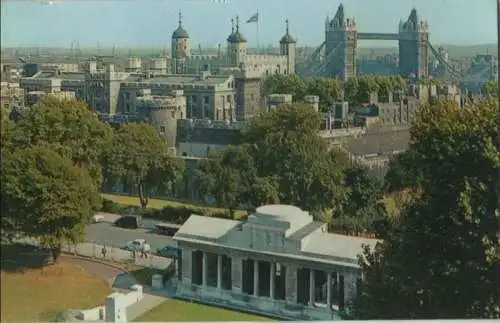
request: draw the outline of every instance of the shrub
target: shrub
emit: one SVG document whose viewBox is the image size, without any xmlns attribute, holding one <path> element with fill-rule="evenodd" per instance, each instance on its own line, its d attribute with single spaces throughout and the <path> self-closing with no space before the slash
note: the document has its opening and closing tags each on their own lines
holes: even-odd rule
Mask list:
<svg viewBox="0 0 500 323">
<path fill-rule="evenodd" d="M 175 275 L 176 271 L 176 261 L 171 261 L 163 273 L 163 282 L 164 284 L 171 278 Z"/>
<path fill-rule="evenodd" d="M 123 209 L 124 206 L 120 204 L 115 202 L 108 199 L 103 198 L 102 203 L 102 205 L 100 211 L 110 213 L 120 213 L 121 209 Z"/>
</svg>

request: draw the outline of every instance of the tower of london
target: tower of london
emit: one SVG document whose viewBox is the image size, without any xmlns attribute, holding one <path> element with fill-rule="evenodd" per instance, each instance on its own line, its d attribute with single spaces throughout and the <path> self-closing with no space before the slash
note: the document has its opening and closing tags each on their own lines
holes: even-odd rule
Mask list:
<svg viewBox="0 0 500 323">
<path fill-rule="evenodd" d="M 279 54 L 249 54 L 247 51 L 247 41 L 240 29 L 239 17 L 231 20 L 232 25 L 231 32 L 226 40 L 227 44 L 227 49 L 225 53 L 219 49 L 218 54 L 192 54 L 190 50 L 189 35 L 182 25 L 182 16 L 179 12 L 179 20 L 177 29 L 172 33 L 172 39 L 171 70 L 172 74 L 190 74 L 197 73 L 204 70 L 218 73 L 231 72 L 242 70 L 252 71 L 262 76 L 276 74 L 291 74 L 295 73 L 296 40 L 290 35 L 289 28 L 289 23 L 286 19 L 286 29 L 285 34 L 279 42 L 280 50 Z"/>
</svg>

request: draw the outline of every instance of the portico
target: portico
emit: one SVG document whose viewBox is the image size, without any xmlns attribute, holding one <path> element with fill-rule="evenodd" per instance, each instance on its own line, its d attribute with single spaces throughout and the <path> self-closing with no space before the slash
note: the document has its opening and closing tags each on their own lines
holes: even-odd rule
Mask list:
<svg viewBox="0 0 500 323">
<path fill-rule="evenodd" d="M 262 206 L 244 222 L 192 215 L 174 237 L 182 251 L 182 255 L 178 263 L 180 271 L 177 284 L 177 297 L 290 319 L 314 319 L 318 320 L 339 319 L 346 303 L 356 295 L 360 279 L 360 274 L 356 256 L 362 249 L 362 244 L 374 245 L 376 240 L 358 238 L 326 233 L 325 224 L 313 221 L 309 214 L 293 206 L 279 205 Z"/>
</svg>

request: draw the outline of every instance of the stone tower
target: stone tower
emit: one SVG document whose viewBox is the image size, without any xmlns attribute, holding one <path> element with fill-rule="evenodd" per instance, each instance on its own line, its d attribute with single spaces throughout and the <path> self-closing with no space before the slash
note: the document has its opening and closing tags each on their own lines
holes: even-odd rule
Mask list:
<svg viewBox="0 0 500 323">
<path fill-rule="evenodd" d="M 334 17 L 331 21 L 327 20 L 325 28 L 325 56 L 326 76 L 338 78 L 342 80 L 346 80 L 351 77 L 356 75 L 357 32 L 357 28 L 354 18 L 346 18 L 344 12 L 344 8 L 342 4 L 340 4 Z"/>
<path fill-rule="evenodd" d="M 173 74 L 181 74 L 185 73 L 186 67 L 186 60 L 190 55 L 189 45 L 188 40 L 189 40 L 189 36 L 186 30 L 182 26 L 182 15 L 179 11 L 179 21 L 178 28 L 174 31 L 172 35 L 171 58 L 171 69 Z"/>
<path fill-rule="evenodd" d="M 228 64 L 239 67 L 244 61 L 246 54 L 246 45 L 247 41 L 239 31 L 239 18 L 237 15 L 236 20 L 236 30 L 234 27 L 234 19 L 231 20 L 232 24 L 232 32 L 227 39 L 228 47 L 228 51 L 227 55 L 228 59 Z"/>
<path fill-rule="evenodd" d="M 401 75 L 406 78 L 410 78 L 419 79 L 428 75 L 428 56 L 429 38 L 428 23 L 420 20 L 419 19 L 416 9 L 413 8 L 406 22 L 401 21 L 399 25 L 399 70 Z"/>
<path fill-rule="evenodd" d="M 295 66 L 296 46 L 296 42 L 293 38 L 289 33 L 289 22 L 287 18 L 286 23 L 286 31 L 285 35 L 281 38 L 280 43 L 280 55 L 287 55 L 287 65 L 284 74 L 295 74 Z"/>
</svg>

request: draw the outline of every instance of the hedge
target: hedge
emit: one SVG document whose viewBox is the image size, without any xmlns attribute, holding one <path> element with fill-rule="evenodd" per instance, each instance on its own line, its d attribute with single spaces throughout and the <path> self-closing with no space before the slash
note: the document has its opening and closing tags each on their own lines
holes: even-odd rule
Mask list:
<svg viewBox="0 0 500 323">
<path fill-rule="evenodd" d="M 118 214 L 136 214 L 145 217 L 159 220 L 174 224 L 182 224 L 193 214 L 222 218 L 229 218 L 224 212 L 218 212 L 208 208 L 192 207 L 188 207 L 184 206 L 180 207 L 166 206 L 161 209 L 145 208 L 145 209 L 138 206 L 124 205 L 104 198 L 102 203 L 101 212 L 115 213 Z"/>
</svg>

